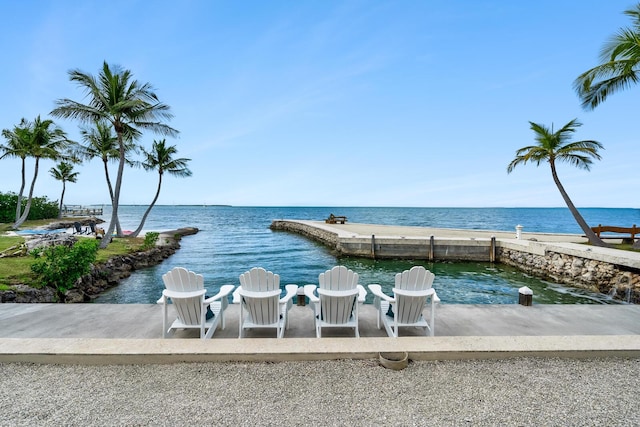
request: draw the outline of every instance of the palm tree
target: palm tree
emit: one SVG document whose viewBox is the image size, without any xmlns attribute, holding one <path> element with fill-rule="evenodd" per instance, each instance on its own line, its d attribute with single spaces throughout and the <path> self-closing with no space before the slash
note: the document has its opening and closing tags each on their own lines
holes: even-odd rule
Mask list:
<svg viewBox="0 0 640 427">
<path fill-rule="evenodd" d="M 13 229 L 17 229 L 27 219 L 30 209 L 34 190 L 39 170 L 39 163 L 40 159 L 51 159 L 56 160 L 64 157 L 62 150 L 68 148 L 72 142 L 67 139 L 66 133 L 60 128 L 54 125 L 53 121 L 49 119 L 43 120 L 38 115 L 33 123 L 29 123 L 25 135 L 28 139 L 27 150 L 28 148 L 28 157 L 32 157 L 35 159 L 34 174 L 26 204 L 23 212 L 13 225 Z"/>
<path fill-rule="evenodd" d="M 640 2 L 633 9 L 629 9 L 623 12 L 632 19 L 632 26 L 628 28 L 622 28 L 606 42 L 600 53 L 601 64 L 581 74 L 574 82 L 574 87 L 581 99 L 583 108 L 588 109 L 593 109 L 601 103 L 611 94 L 629 87 L 640 80 Z"/>
<path fill-rule="evenodd" d="M 21 159 L 21 186 L 18 195 L 15 218 L 18 219 L 21 215 L 22 201 L 24 190 L 26 183 L 25 173 L 26 167 L 26 158 L 29 154 L 29 148 L 28 150 L 30 135 L 28 121 L 24 118 L 20 121 L 20 125 L 15 126 L 13 130 L 5 129 L 2 132 L 3 137 L 7 140 L 7 145 L 0 145 L 1 159 L 5 157 L 16 157 Z"/>
<path fill-rule="evenodd" d="M 49 171 L 52 177 L 62 182 L 63 187 L 59 204 L 59 211 L 58 218 L 62 218 L 62 213 L 63 201 L 65 193 L 66 187 L 66 182 L 76 183 L 79 172 L 73 172 L 73 165 L 64 161 L 59 163 L 56 167 L 51 168 Z"/>
<path fill-rule="evenodd" d="M 140 224 L 136 230 L 130 236 L 136 238 L 141 231 L 148 215 L 155 204 L 159 196 L 161 188 L 163 174 L 166 172 L 173 176 L 184 177 L 192 176 L 192 172 L 187 168 L 187 164 L 191 159 L 182 158 L 174 159 L 173 157 L 177 152 L 176 146 L 166 146 L 166 141 L 164 139 L 160 141 L 153 141 L 151 152 L 142 149 L 145 159 L 142 163 L 142 167 L 146 170 L 157 170 L 159 175 L 157 190 L 154 198 L 150 205 L 145 212 L 143 216 Z"/>
<path fill-rule="evenodd" d="M 542 162 L 549 162 L 553 179 L 570 211 L 592 245 L 599 246 L 607 246 L 593 231 L 587 224 L 567 194 L 557 175 L 556 166 L 556 161 L 565 162 L 582 169 L 589 170 L 593 158 L 600 160 L 598 149 L 604 149 L 599 142 L 592 140 L 587 140 L 571 142 L 571 135 L 575 132 L 576 128 L 582 125 L 577 119 L 573 119 L 558 131 L 554 132 L 543 125 L 529 122 L 531 127 L 535 134 L 536 145 L 523 147 L 516 151 L 516 158 L 508 165 L 507 172 L 511 173 L 517 165 L 535 161 L 537 167 Z"/>
<path fill-rule="evenodd" d="M 100 158 L 103 163 L 104 171 L 110 198 L 113 205 L 114 193 L 109 171 L 108 162 L 119 160 L 119 154 L 118 139 L 112 132 L 112 128 L 109 123 L 102 121 L 98 121 L 94 123 L 93 127 L 81 129 L 81 134 L 84 145 L 81 150 L 82 157 L 86 159 Z M 137 151 L 137 146 L 131 142 L 126 144 L 125 150 L 127 153 L 131 151 Z M 123 235 L 121 227 L 119 222 L 119 218 L 116 218 L 116 230 L 118 237 Z M 134 163 L 127 160 L 130 164 Z"/>
<path fill-rule="evenodd" d="M 57 106 L 51 114 L 58 117 L 77 119 L 83 123 L 90 124 L 101 120 L 110 123 L 116 134 L 119 152 L 117 177 L 112 200 L 112 216 L 107 233 L 108 237 L 113 233 L 118 217 L 119 200 L 126 157 L 126 142 L 136 140 L 141 134 L 141 130 L 148 129 L 159 134 L 177 136 L 178 131 L 161 122 L 172 118 L 169 106 L 160 103 L 150 84 L 141 84 L 132 78 L 132 73 L 117 66 L 111 67 L 105 62 L 97 78 L 78 69 L 69 71 L 70 80 L 82 88 L 88 97 L 88 103 L 84 104 L 70 99 L 60 99 L 56 101 Z M 105 248 L 111 239 L 102 239 L 100 247 Z"/>
</svg>

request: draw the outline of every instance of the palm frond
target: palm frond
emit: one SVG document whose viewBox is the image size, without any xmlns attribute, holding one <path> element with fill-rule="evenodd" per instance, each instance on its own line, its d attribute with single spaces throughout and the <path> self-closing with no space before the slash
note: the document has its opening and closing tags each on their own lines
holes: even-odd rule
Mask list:
<svg viewBox="0 0 640 427">
<path fill-rule="evenodd" d="M 583 73 L 574 81 L 573 86 L 581 100 L 582 108 L 587 109 L 593 109 L 606 100 L 610 95 L 628 88 L 632 85 L 638 83 L 640 70 L 640 2 L 632 9 L 626 10 L 624 13 L 632 18 L 632 28 L 622 28 L 615 34 L 607 40 L 600 52 L 600 64 Z"/>
</svg>

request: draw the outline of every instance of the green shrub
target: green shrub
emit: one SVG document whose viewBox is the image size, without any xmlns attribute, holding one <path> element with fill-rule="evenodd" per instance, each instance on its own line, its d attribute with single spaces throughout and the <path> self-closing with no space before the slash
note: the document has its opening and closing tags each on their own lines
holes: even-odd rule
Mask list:
<svg viewBox="0 0 640 427">
<path fill-rule="evenodd" d="M 71 247 L 60 245 L 50 247 L 43 249 L 36 249 L 31 252 L 36 259 L 31 268 L 34 273 L 36 273 L 44 285 L 54 287 L 62 294 L 74 287 L 76 281 L 82 276 L 89 273 L 91 265 L 96 259 L 98 248 L 98 241 L 90 239 L 81 239 Z"/>
<path fill-rule="evenodd" d="M 59 211 L 59 209 L 57 201 L 49 201 L 46 196 L 42 197 L 33 197 L 28 217 L 27 220 L 33 220 L 57 218 Z M 0 223 L 8 223 L 16 221 L 15 213 L 18 197 L 15 193 L 10 192 L 8 193 L 0 193 Z M 22 208 L 26 207 L 27 199 L 25 196 L 22 201 Z"/>
<path fill-rule="evenodd" d="M 150 232 L 146 233 L 142 247 L 143 250 L 147 250 L 152 248 L 155 247 L 159 237 L 159 233 L 157 232 Z"/>
</svg>

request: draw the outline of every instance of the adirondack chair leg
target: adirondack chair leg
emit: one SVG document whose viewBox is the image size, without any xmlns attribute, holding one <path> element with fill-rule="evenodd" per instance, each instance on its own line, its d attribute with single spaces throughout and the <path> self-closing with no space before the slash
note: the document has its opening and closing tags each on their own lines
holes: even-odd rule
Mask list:
<svg viewBox="0 0 640 427">
<path fill-rule="evenodd" d="M 288 311 L 292 306 L 293 305 L 292 300 L 289 300 L 287 303 L 287 310 L 285 310 L 285 314 L 286 324 L 286 328 L 289 328 L 289 320 Z"/>
<path fill-rule="evenodd" d="M 435 330 L 435 299 L 433 295 L 431 297 L 431 311 L 430 328 L 429 326 L 430 332 L 430 336 L 434 336 Z"/>
<path fill-rule="evenodd" d="M 167 298 L 163 298 L 163 338 L 167 338 L 168 337 L 167 333 L 168 313 L 168 303 Z"/>
<path fill-rule="evenodd" d="M 218 321 L 216 320 L 214 320 L 214 322 L 207 331 L 206 335 L 201 338 L 205 339 L 211 339 L 217 327 Z"/>
<path fill-rule="evenodd" d="M 224 330 L 225 328 L 225 323 L 224 312 L 228 303 L 228 302 L 227 298 L 223 298 L 223 300 L 221 302 L 221 306 L 219 316 L 220 316 L 219 321 L 221 325 L 221 329 Z"/>
<path fill-rule="evenodd" d="M 393 328 L 393 337 L 396 338 L 399 336 L 399 329 L 397 315 L 398 317 L 398 309 L 394 310 L 394 324 L 392 330 Z"/>
<path fill-rule="evenodd" d="M 240 306 L 239 333 L 239 338 L 243 338 L 243 322 L 244 316 L 243 303 L 241 300 Z"/>
<path fill-rule="evenodd" d="M 356 322 L 355 325 L 355 334 L 356 338 L 359 338 L 360 337 L 359 332 L 359 320 L 358 311 L 359 307 L 358 306 L 359 304 L 357 300 L 357 296 L 356 295 L 354 303 L 355 305 L 354 310 Z"/>
<path fill-rule="evenodd" d="M 204 301 L 204 294 L 201 298 L 200 309 L 200 338 L 205 340 L 206 336 L 205 332 L 206 320 L 206 306 L 203 301 Z"/>
<path fill-rule="evenodd" d="M 277 329 L 278 338 L 283 338 L 284 334 L 284 329 L 286 329 L 282 326 L 281 328 L 280 325 Z"/>
</svg>

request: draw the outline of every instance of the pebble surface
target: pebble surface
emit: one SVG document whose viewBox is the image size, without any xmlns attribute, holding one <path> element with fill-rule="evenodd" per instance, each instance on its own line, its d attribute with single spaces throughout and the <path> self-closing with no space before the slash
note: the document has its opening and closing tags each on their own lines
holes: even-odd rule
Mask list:
<svg viewBox="0 0 640 427">
<path fill-rule="evenodd" d="M 393 371 L 381 367 L 376 360 L 353 360 L 263 363 L 190 363 L 163 365 L 120 365 L 98 366 L 46 365 L 11 363 L 0 364 L 0 426 L 55 426 L 59 425 L 140 426 L 189 425 L 286 426 L 320 425 L 327 426 L 539 426 L 640 426 L 640 418 L 637 395 L 640 390 L 640 359 L 607 358 L 588 359 L 517 358 L 504 360 L 484 360 L 411 362 L 405 370 Z"/>
</svg>

